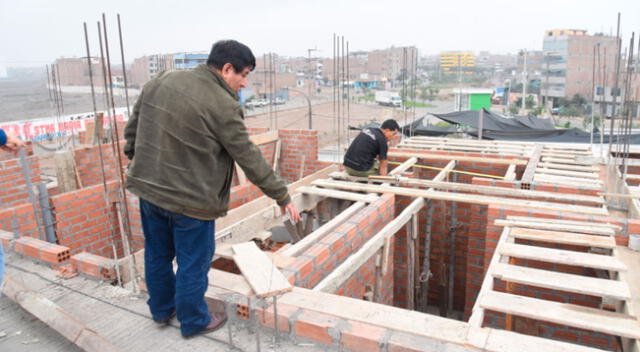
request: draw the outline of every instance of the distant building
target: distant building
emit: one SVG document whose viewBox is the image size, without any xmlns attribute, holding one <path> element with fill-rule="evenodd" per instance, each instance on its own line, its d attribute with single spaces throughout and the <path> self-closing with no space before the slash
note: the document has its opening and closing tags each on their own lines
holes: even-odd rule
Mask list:
<svg viewBox="0 0 640 352">
<path fill-rule="evenodd" d="M 196 67 L 197 65 L 206 63 L 209 54 L 205 52 L 181 52 L 183 53 L 162 54 L 145 56 L 135 59 L 130 70 L 130 84 L 136 86 L 142 86 L 152 78 L 160 71 L 171 69 L 190 69 Z"/>
<path fill-rule="evenodd" d="M 577 93 L 591 102 L 593 95 L 593 74 L 594 60 L 596 64 L 596 76 L 601 79 L 596 79 L 596 89 L 604 90 L 605 95 L 599 100 L 606 103 L 612 101 L 612 88 L 614 79 L 615 63 L 615 58 L 617 50 L 617 37 L 601 35 L 588 35 L 586 30 L 563 29 L 545 31 L 543 43 L 543 63 L 541 79 L 541 94 L 544 100 L 549 102 L 556 106 L 559 98 L 570 99 Z M 599 60 L 597 52 L 598 46 L 600 51 Z M 594 57 L 594 48 L 596 48 L 596 54 Z M 602 77 L 608 83 L 604 84 Z"/>
<path fill-rule="evenodd" d="M 461 74 L 463 75 L 467 74 L 469 75 L 474 73 L 470 68 L 476 68 L 476 57 L 474 53 L 468 52 L 444 52 L 440 54 L 439 61 L 440 72 L 445 75 L 450 74 Z"/>
<path fill-rule="evenodd" d="M 410 76 L 414 70 L 415 65 L 414 61 L 417 56 L 417 48 L 412 46 L 410 47 L 393 47 L 381 50 L 373 50 L 368 53 L 366 69 L 368 74 L 379 76 L 382 81 L 393 81 L 398 82 L 402 80 L 403 76 L 406 77 Z"/>
<path fill-rule="evenodd" d="M 63 86 L 89 86 L 90 84 L 89 66 L 86 57 L 80 58 L 60 58 L 55 60 L 56 69 L 55 76 L 58 83 Z M 92 72 L 94 84 L 98 85 L 103 85 L 103 81 L 102 62 L 100 58 L 92 57 L 91 62 Z M 113 70 L 111 74 L 116 74 Z M 50 71 L 50 75 L 55 74 Z"/>
</svg>

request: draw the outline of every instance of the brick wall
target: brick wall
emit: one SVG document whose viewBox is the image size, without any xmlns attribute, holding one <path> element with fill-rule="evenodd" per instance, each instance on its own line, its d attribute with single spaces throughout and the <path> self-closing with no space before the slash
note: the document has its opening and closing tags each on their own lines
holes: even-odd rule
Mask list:
<svg viewBox="0 0 640 352">
<path fill-rule="evenodd" d="M 78 190 L 51 197 L 51 201 L 53 205 L 56 224 L 56 232 L 59 244 L 69 247 L 73 255 L 83 251 L 105 257 L 113 258 L 112 243 L 115 243 L 118 257 L 122 257 L 123 253 L 117 214 L 115 207 L 112 203 L 117 199 L 117 182 L 113 181 L 107 184 L 109 205 L 105 205 L 104 194 L 104 189 L 102 185 L 91 186 Z"/>
<path fill-rule="evenodd" d="M 282 269 L 283 274 L 300 287 L 312 288 L 344 261 L 348 257 L 354 253 L 392 219 L 394 214 L 394 195 L 386 194 L 363 209 L 300 255 L 296 259 L 292 264 Z M 337 293 L 346 296 L 362 299 L 368 286 L 374 288 L 375 256 L 358 269 L 342 286 L 338 288 Z M 383 279 L 381 302 L 387 304 L 393 304 L 393 258 L 390 258 L 387 274 Z"/>
<path fill-rule="evenodd" d="M 38 228 L 33 207 L 30 203 L 24 204 L 12 207 L 3 207 L 0 211 L 0 229 L 13 232 L 18 236 L 25 236 L 39 238 L 45 234 Z"/>
<path fill-rule="evenodd" d="M 26 181 L 20 159 L 0 160 L 0 205 L 3 207 L 9 207 L 29 202 L 28 190 L 26 185 Z M 25 157 L 26 164 L 27 163 L 31 181 L 34 185 L 41 180 L 39 160 L 36 156 Z"/>
<path fill-rule="evenodd" d="M 280 175 L 287 180 L 292 182 L 300 178 L 300 174 L 306 175 L 311 173 L 310 171 L 318 167 L 314 162 L 318 159 L 318 134 L 316 130 L 290 130 L 280 129 L 279 133 L 281 144 Z M 303 156 L 304 158 L 304 168 L 303 165 Z M 306 164 L 313 165 L 308 167 Z"/>
<path fill-rule="evenodd" d="M 117 159 L 114 154 L 111 143 L 100 146 L 86 146 L 75 149 L 75 161 L 79 176 L 84 187 L 95 185 L 102 184 L 102 172 L 100 160 L 100 148 L 102 153 L 105 175 L 107 182 L 115 180 L 119 177 L 117 173 Z M 128 164 L 129 160 L 123 153 L 121 161 L 123 169 Z M 124 145 L 124 141 L 120 141 L 120 149 L 122 153 Z"/>
</svg>

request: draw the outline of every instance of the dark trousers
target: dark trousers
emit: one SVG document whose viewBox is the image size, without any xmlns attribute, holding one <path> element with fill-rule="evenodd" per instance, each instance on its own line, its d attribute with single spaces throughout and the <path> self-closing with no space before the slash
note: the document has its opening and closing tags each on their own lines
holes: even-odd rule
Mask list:
<svg viewBox="0 0 640 352">
<path fill-rule="evenodd" d="M 204 329 L 211 320 L 204 297 L 208 284 L 207 276 L 215 249 L 215 221 L 203 221 L 168 211 L 140 198 L 141 219 L 145 238 L 145 278 L 149 295 L 148 304 L 154 321 L 169 317 L 175 308 L 181 327 L 182 335 L 192 335 Z M 177 257 L 177 271 L 174 275 L 172 262 Z"/>
</svg>

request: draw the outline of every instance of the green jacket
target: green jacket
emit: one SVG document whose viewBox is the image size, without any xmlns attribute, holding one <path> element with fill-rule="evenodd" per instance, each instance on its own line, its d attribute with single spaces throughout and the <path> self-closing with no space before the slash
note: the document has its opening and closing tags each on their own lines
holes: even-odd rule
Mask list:
<svg viewBox="0 0 640 352">
<path fill-rule="evenodd" d="M 127 174 L 126 189 L 157 206 L 176 213 L 203 220 L 211 220 L 227 214 L 234 159 L 246 174 L 247 178 L 282 207 L 291 201 L 284 181 L 274 173 L 257 146 L 251 142 L 243 121 L 244 115 L 235 93 L 215 70 L 205 65 L 201 65 L 191 70 L 163 72 L 146 84 L 134 107 L 133 112 L 125 128 L 124 134 L 126 141 L 124 151 L 131 160 Z"/>
</svg>

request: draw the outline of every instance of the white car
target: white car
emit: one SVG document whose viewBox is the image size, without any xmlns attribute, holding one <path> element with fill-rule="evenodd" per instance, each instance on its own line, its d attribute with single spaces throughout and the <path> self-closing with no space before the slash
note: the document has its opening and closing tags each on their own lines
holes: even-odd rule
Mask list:
<svg viewBox="0 0 640 352">
<path fill-rule="evenodd" d="M 268 100 L 264 99 L 255 99 L 245 103 L 246 108 L 263 107 L 269 105 L 269 104 Z"/>
</svg>

